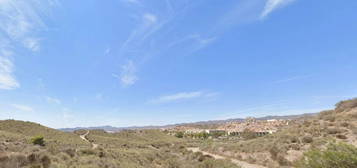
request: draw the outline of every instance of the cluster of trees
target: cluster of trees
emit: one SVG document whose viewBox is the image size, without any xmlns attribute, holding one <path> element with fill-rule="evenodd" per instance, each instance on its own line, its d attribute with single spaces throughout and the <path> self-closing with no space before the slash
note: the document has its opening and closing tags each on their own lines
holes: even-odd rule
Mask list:
<svg viewBox="0 0 357 168">
<path fill-rule="evenodd" d="M 202 139 L 206 139 L 210 137 L 215 138 L 221 137 L 223 136 L 227 136 L 227 133 L 222 131 L 213 131 L 209 133 L 205 132 L 193 133 L 186 133 L 179 131 L 181 132 L 176 132 L 175 136 L 178 138 L 182 138 L 186 137 L 189 138 Z M 254 132 L 248 129 L 246 129 L 240 134 L 240 138 L 241 137 L 245 139 L 253 139 L 258 137 L 258 135 Z M 234 136 L 236 135 L 232 135 L 230 136 Z"/>
<path fill-rule="evenodd" d="M 194 133 L 189 133 L 185 134 L 184 132 L 178 132 L 174 135 L 178 138 L 182 138 L 185 137 L 190 138 L 205 139 L 206 139 L 211 135 L 207 133 L 206 132 Z"/>
<path fill-rule="evenodd" d="M 183 138 L 183 137 L 199 139 L 208 139 L 210 137 L 216 138 L 226 135 L 226 133 L 224 132 L 215 132 L 209 133 L 205 132 L 193 133 L 189 133 L 185 134 L 184 132 L 178 132 L 174 135 L 178 138 Z"/>
</svg>

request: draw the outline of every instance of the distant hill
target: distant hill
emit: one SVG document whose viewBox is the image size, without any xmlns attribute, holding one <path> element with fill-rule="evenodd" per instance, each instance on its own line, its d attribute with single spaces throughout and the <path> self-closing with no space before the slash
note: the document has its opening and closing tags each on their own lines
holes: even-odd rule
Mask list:
<svg viewBox="0 0 357 168">
<path fill-rule="evenodd" d="M 0 132 L 5 133 L 8 135 L 16 136 L 20 136 L 23 140 L 24 139 L 28 140 L 35 136 L 43 136 L 47 141 L 47 143 L 54 145 L 68 145 L 75 144 L 88 145 L 80 139 L 76 134 L 69 132 L 63 132 L 59 130 L 46 127 L 36 123 L 23 121 L 13 120 L 0 120 Z"/>
<path fill-rule="evenodd" d="M 100 130 L 80 131 L 75 133 L 62 131 L 50 128 L 31 122 L 12 120 L 0 120 L 0 168 L 62 168 L 66 167 L 95 168 L 165 168 L 173 167 L 188 168 L 206 167 L 217 168 L 225 167 L 226 168 L 238 168 L 240 167 L 227 160 L 216 160 L 199 153 L 188 152 L 185 147 L 187 141 L 166 134 L 158 130 L 123 131 L 116 133 L 110 133 Z M 44 136 L 44 141 L 43 145 L 35 145 L 31 139 L 35 136 Z"/>
<path fill-rule="evenodd" d="M 116 132 L 124 130 L 135 130 L 154 129 L 169 128 L 177 126 L 200 126 L 205 128 L 209 128 L 222 124 L 229 122 L 241 122 L 245 120 L 244 118 L 234 118 L 236 119 L 217 120 L 203 121 L 188 123 L 182 123 L 169 125 L 157 126 L 141 126 L 123 127 L 103 126 L 89 127 L 85 127 L 65 128 L 60 128 L 59 130 L 68 132 L 72 132 L 78 130 L 84 130 L 82 129 L 89 130 L 104 130 L 110 132 Z M 287 120 L 290 119 L 296 119 L 298 118 L 315 116 L 319 113 L 306 113 L 304 114 L 295 115 L 277 116 L 268 116 L 257 118 L 255 119 L 260 120 L 281 119 Z"/>
</svg>

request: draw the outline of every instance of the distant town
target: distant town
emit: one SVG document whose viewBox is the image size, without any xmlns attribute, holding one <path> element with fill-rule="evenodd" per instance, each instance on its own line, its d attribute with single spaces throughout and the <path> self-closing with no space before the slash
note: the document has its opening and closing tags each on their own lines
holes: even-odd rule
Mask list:
<svg viewBox="0 0 357 168">
<path fill-rule="evenodd" d="M 169 128 L 162 128 L 161 130 L 165 132 L 170 135 L 173 135 L 179 137 L 204 138 L 209 138 L 227 137 L 232 136 L 230 137 L 253 136 L 261 136 L 269 134 L 272 134 L 294 122 L 294 120 L 288 119 L 280 119 L 258 120 L 254 118 L 250 117 L 242 121 L 235 121 L 229 122 L 222 124 L 217 125 L 216 128 L 209 128 L 211 129 L 203 128 L 199 128 L 196 126 L 182 125 Z"/>
</svg>

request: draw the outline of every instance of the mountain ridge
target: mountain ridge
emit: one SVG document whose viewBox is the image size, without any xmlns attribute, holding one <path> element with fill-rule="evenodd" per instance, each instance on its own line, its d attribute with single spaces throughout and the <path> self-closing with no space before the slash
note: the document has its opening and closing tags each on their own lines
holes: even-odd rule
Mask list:
<svg viewBox="0 0 357 168">
<path fill-rule="evenodd" d="M 157 129 L 174 127 L 179 126 L 201 125 L 206 125 L 223 124 L 229 122 L 241 122 L 245 120 L 244 118 L 235 118 L 233 119 L 217 120 L 197 121 L 198 122 L 180 123 L 176 124 L 160 125 L 137 126 L 119 127 L 114 127 L 109 125 L 101 126 L 83 127 L 63 128 L 61 128 L 57 129 L 63 131 L 68 132 L 72 132 L 78 130 L 84 130 L 82 129 L 89 130 L 104 130 L 108 132 L 116 132 L 124 130 L 129 130 L 150 129 Z M 258 120 L 282 119 L 286 120 L 291 119 L 295 119 L 305 117 L 315 116 L 319 113 L 302 113 L 304 114 L 286 115 L 279 116 L 277 115 L 271 115 L 255 118 Z"/>
</svg>

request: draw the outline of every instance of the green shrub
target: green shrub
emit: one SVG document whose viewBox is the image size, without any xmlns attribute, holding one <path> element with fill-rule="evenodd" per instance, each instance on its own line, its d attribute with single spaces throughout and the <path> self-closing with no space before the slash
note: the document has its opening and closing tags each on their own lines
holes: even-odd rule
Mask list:
<svg viewBox="0 0 357 168">
<path fill-rule="evenodd" d="M 198 136 L 197 134 L 198 138 L 203 139 L 207 139 L 209 136 L 209 134 L 205 132 L 200 132 L 199 134 L 198 132 Z"/>
<path fill-rule="evenodd" d="M 355 146 L 343 143 L 333 144 L 335 143 L 328 145 L 327 149 L 322 151 L 317 149 L 311 150 L 305 153 L 304 156 L 296 165 L 297 168 L 356 168 L 357 164 L 357 149 Z"/>
<path fill-rule="evenodd" d="M 36 136 L 32 138 L 31 139 L 31 143 L 35 145 L 45 146 L 45 144 L 44 137 L 42 136 Z"/>
<path fill-rule="evenodd" d="M 174 135 L 178 138 L 183 138 L 184 134 L 183 132 L 178 132 Z"/>
<path fill-rule="evenodd" d="M 214 137 L 212 138 L 217 138 L 225 135 L 225 132 L 214 132 L 210 133 L 210 136 Z"/>
</svg>

